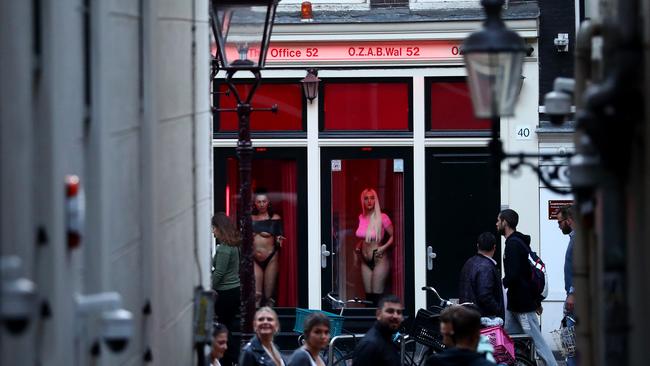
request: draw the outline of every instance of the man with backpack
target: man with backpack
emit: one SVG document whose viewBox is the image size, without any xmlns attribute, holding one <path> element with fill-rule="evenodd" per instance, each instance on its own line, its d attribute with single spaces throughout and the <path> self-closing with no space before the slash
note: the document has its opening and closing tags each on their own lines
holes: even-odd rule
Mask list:
<svg viewBox="0 0 650 366">
<path fill-rule="evenodd" d="M 505 209 L 499 213 L 496 224 L 497 231 L 506 238 L 503 260 L 505 276 L 502 283 L 507 290 L 507 303 L 505 321 L 505 330 L 511 334 L 524 333 L 530 336 L 534 341 L 538 354 L 543 360 L 547 366 L 558 366 L 549 347 L 544 340 L 540 328 L 538 317 L 541 311 L 542 290 L 534 279 L 532 266 L 529 257 L 531 253 L 530 242 L 530 236 L 516 231 L 519 219 L 518 213 L 511 209 Z"/>
</svg>

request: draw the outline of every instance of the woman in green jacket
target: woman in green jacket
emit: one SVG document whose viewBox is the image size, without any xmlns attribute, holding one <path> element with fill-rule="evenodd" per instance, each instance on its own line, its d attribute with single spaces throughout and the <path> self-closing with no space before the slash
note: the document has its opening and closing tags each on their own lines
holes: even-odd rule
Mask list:
<svg viewBox="0 0 650 366">
<path fill-rule="evenodd" d="M 218 294 L 217 302 L 215 304 L 215 314 L 220 322 L 230 329 L 234 329 L 234 322 L 236 314 L 239 312 L 240 296 L 239 261 L 239 247 L 241 243 L 241 237 L 236 227 L 224 212 L 219 212 L 212 217 L 212 231 L 217 243 L 216 251 L 212 263 L 213 267 L 212 272 L 212 287 Z M 220 363 L 224 366 L 230 366 L 238 360 L 237 349 L 235 341 L 230 336 L 229 347 Z"/>
</svg>

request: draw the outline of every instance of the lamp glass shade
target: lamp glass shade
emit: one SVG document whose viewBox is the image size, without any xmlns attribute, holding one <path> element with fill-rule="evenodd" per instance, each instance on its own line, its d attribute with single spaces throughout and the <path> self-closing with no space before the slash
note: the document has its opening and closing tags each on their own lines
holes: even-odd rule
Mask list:
<svg viewBox="0 0 650 366">
<path fill-rule="evenodd" d="M 305 78 L 301 80 L 302 85 L 304 94 L 307 99 L 311 102 L 317 97 L 319 84 L 321 80 L 313 73 L 309 72 Z"/>
<path fill-rule="evenodd" d="M 262 1 L 258 0 L 246 1 L 222 0 L 212 0 L 211 5 L 212 25 L 219 51 L 219 58 L 224 69 L 255 69 L 264 67 L 278 0 L 270 0 Z"/>
<path fill-rule="evenodd" d="M 505 52 L 479 52 L 465 53 L 464 57 L 468 75 L 468 82 L 475 115 L 478 118 L 507 117 L 513 116 L 520 89 L 524 52 L 503 51 Z"/>
</svg>

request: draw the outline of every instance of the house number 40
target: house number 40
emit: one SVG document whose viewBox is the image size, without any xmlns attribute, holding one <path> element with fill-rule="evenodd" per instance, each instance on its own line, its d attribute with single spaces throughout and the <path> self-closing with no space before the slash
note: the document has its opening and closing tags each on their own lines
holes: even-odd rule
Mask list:
<svg viewBox="0 0 650 366">
<path fill-rule="evenodd" d="M 515 138 L 518 140 L 527 140 L 532 139 L 532 131 L 530 126 L 528 125 L 519 125 L 521 126 L 516 126 L 515 131 Z"/>
</svg>

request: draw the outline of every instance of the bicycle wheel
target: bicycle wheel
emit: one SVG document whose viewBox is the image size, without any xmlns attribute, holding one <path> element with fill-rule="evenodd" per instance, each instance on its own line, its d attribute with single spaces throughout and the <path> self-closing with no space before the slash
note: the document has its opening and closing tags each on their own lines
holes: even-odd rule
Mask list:
<svg viewBox="0 0 650 366">
<path fill-rule="evenodd" d="M 347 360 L 351 360 L 353 356 L 353 352 L 349 350 L 345 349 L 341 349 L 338 347 L 334 347 L 332 354 L 333 359 L 331 364 L 332 366 L 337 365 L 345 365 L 343 361 Z M 321 356 L 325 364 L 326 365 L 330 365 L 329 360 L 329 349 L 327 348 L 321 351 Z"/>
<path fill-rule="evenodd" d="M 417 357 L 418 343 L 412 339 L 407 339 L 404 348 L 404 364 L 402 365 L 409 366 L 418 366 Z"/>
<path fill-rule="evenodd" d="M 354 357 L 354 353 L 352 351 L 351 353 L 341 354 L 343 353 L 339 354 L 340 358 L 335 357 L 334 361 L 331 366 L 351 366 Z"/>
<path fill-rule="evenodd" d="M 515 364 L 515 366 L 537 366 L 537 364 L 535 360 L 531 360 L 527 357 L 522 355 L 516 355 Z"/>
</svg>

